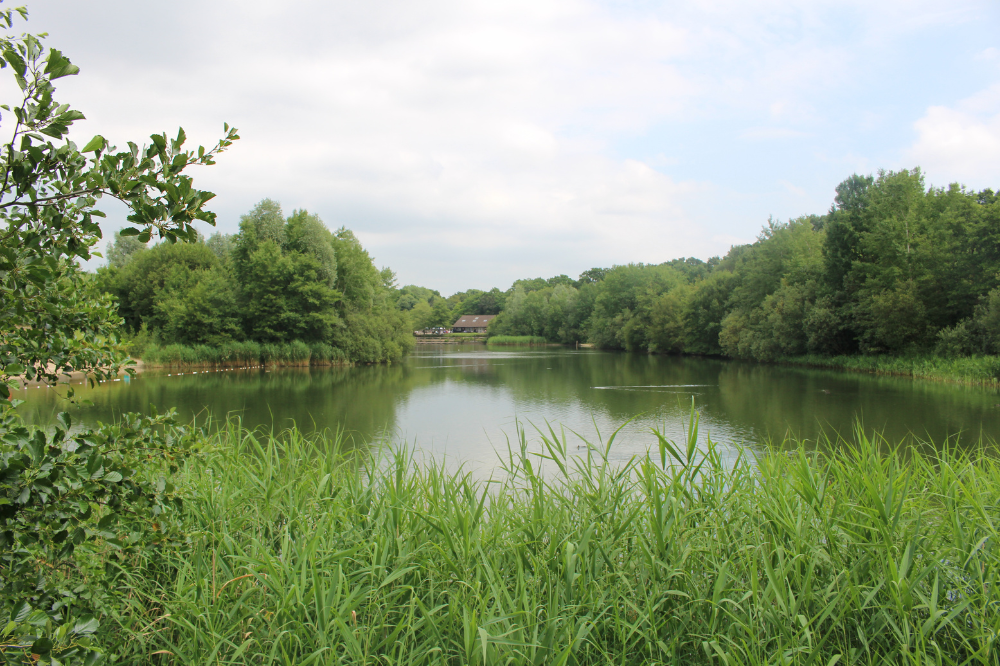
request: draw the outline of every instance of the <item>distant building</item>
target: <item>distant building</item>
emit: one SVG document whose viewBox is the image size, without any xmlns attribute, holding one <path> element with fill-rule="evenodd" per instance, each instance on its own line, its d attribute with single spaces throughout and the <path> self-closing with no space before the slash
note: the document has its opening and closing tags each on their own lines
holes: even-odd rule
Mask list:
<svg viewBox="0 0 1000 666">
<path fill-rule="evenodd" d="M 453 325 L 451 329 L 453 333 L 458 333 L 462 332 L 471 333 L 486 333 L 489 322 L 493 320 L 497 315 L 464 315 L 457 320 Z"/>
</svg>

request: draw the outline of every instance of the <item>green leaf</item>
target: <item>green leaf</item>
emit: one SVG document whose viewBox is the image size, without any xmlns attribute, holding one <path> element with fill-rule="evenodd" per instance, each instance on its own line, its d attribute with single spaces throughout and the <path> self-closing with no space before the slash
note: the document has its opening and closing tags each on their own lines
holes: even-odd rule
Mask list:
<svg viewBox="0 0 1000 666">
<path fill-rule="evenodd" d="M 88 142 L 80 152 L 84 153 L 91 152 L 98 152 L 103 150 L 107 143 L 106 139 L 100 135 L 96 135 Z"/>
<path fill-rule="evenodd" d="M 55 79 L 71 75 L 76 75 L 79 71 L 79 67 L 72 65 L 70 61 L 57 49 L 51 49 L 49 55 L 44 73 L 48 75 L 50 79 Z"/>
<path fill-rule="evenodd" d="M 64 430 L 69 431 L 71 428 L 72 423 L 71 416 L 66 412 L 60 412 L 56 417 L 57 421 Z"/>
<path fill-rule="evenodd" d="M 73 634 L 90 634 L 96 631 L 100 625 L 99 621 L 90 614 L 79 619 L 75 624 L 73 630 Z"/>
<path fill-rule="evenodd" d="M 27 601 L 22 601 L 20 605 L 16 606 L 12 609 L 10 617 L 12 622 L 19 623 L 23 622 L 31 611 L 32 609 L 30 605 Z"/>
<path fill-rule="evenodd" d="M 32 626 L 44 626 L 49 620 L 48 615 L 43 611 L 39 609 L 35 609 L 29 614 L 25 621 Z"/>
<path fill-rule="evenodd" d="M 32 644 L 31 649 L 32 653 L 43 655 L 45 655 L 50 652 L 53 646 L 53 642 L 48 638 L 43 636 L 39 638 Z"/>
<path fill-rule="evenodd" d="M 141 234 L 140 230 L 132 227 L 127 227 L 118 232 L 120 236 L 137 236 Z"/>
<path fill-rule="evenodd" d="M 119 472 L 114 471 L 109 473 L 104 476 L 104 480 L 110 482 L 115 483 L 119 482 L 123 479 L 123 475 Z"/>
</svg>

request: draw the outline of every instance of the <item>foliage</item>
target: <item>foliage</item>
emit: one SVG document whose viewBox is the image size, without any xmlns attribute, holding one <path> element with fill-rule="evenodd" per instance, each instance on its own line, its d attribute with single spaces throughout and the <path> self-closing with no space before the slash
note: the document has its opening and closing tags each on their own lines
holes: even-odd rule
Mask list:
<svg viewBox="0 0 1000 666">
<path fill-rule="evenodd" d="M 184 496 L 169 480 L 188 454 L 194 441 L 193 434 L 174 426 L 172 414 L 150 416 L 126 415 L 119 424 L 70 435 L 71 418 L 63 412 L 52 435 L 22 427 L 9 412 L 0 426 L 0 592 L 1 610 L 10 620 L 0 634 L 4 663 L 95 663 L 103 652 L 93 633 L 114 634 L 114 618 L 120 617 L 119 598 L 129 590 L 124 577 L 141 574 L 153 580 L 167 572 L 164 554 L 182 546 L 183 535 L 178 522 Z"/>
<path fill-rule="evenodd" d="M 380 272 L 349 230 L 342 229 L 332 234 L 317 216 L 300 209 L 285 219 L 278 203 L 265 198 L 241 219 L 240 233 L 233 237 L 216 235 L 207 241 L 179 245 L 161 244 L 137 251 L 125 265 L 100 268 L 98 278 L 101 287 L 118 298 L 121 314 L 132 331 L 148 330 L 157 346 L 145 360 L 160 364 L 161 349 L 178 345 L 197 348 L 208 346 L 222 349 L 239 342 L 285 345 L 298 341 L 338 349 L 324 357 L 372 362 L 397 360 L 410 349 L 408 322 L 394 302 L 391 274 Z M 170 365 L 180 358 L 217 358 L 219 354 L 180 352 L 178 347 L 168 354 Z"/>
<path fill-rule="evenodd" d="M 805 355 L 923 356 L 932 352 L 947 356 L 1000 354 L 1000 198 L 990 190 L 973 192 L 956 185 L 945 188 L 926 187 L 919 168 L 866 176 L 853 175 L 837 186 L 834 207 L 825 215 L 811 215 L 784 222 L 769 219 L 755 243 L 733 247 L 725 257 L 708 260 L 678 259 L 657 265 L 635 264 L 588 270 L 575 282 L 563 276 L 516 281 L 507 294 L 504 308 L 490 328 L 492 335 L 538 335 L 559 343 L 585 339 L 603 348 L 669 353 L 715 354 L 768 361 Z M 552 306 L 555 289 L 567 290 L 558 308 Z"/>
<path fill-rule="evenodd" d="M 114 231 L 114 241 L 109 247 L 107 254 L 107 261 L 109 266 L 116 268 L 120 268 L 124 266 L 142 250 L 146 249 L 147 245 L 134 236 L 122 236 L 119 231 Z"/>
<path fill-rule="evenodd" d="M 817 367 L 826 367 L 888 375 L 895 375 L 925 379 L 995 387 L 1000 385 L 1000 356 L 994 355 L 953 356 L 933 355 L 916 355 L 900 356 L 855 354 L 830 356 L 826 355 L 807 354 L 800 356 L 783 357 L 776 360 Z"/>
<path fill-rule="evenodd" d="M 118 373 L 125 357 L 118 336 L 121 320 L 111 300 L 75 264 L 88 259 L 101 234 L 97 204 L 104 195 L 123 201 L 130 209 L 128 219 L 134 226 L 121 231 L 110 256 L 114 264 L 128 268 L 154 234 L 167 243 L 197 239 L 194 221 L 214 224 L 215 216 L 203 207 L 214 195 L 194 188 L 184 169 L 193 165 L 208 165 L 239 136 L 231 128 L 213 149 L 184 150 L 185 133 L 153 135 L 147 148 L 131 142 L 120 153 L 105 137 L 95 136 L 81 148 L 67 137 L 72 124 L 84 115 L 54 100 L 54 81 L 79 70 L 56 48 L 45 52 L 37 35 L 0 36 L 0 66 L 11 72 L 23 96 L 18 104 L 0 106 L 15 122 L 0 152 L 0 323 L 0 607 L 9 620 L 0 633 L 4 663 L 93 664 L 101 658 L 101 644 L 113 632 L 100 626 L 120 613 L 122 571 L 155 578 L 163 553 L 178 545 L 169 510 L 179 508 L 179 497 L 168 479 L 189 441 L 181 431 L 169 431 L 171 417 L 126 416 L 121 424 L 69 435 L 70 421 L 64 414 L 51 435 L 21 427 L 11 408 L 10 388 L 23 379 L 55 384 L 61 372 L 82 371 L 93 380 Z M 15 12 L 26 18 L 25 10 L 0 10 L 0 23 L 13 29 Z M 105 636 L 96 642 L 95 630 Z"/>
<path fill-rule="evenodd" d="M 522 432 L 505 456 L 504 473 L 486 481 L 404 451 L 384 452 L 371 460 L 352 459 L 350 443 L 335 434 L 307 440 L 298 430 L 276 436 L 245 431 L 233 425 L 214 436 L 204 466 L 186 468 L 185 481 L 198 498 L 187 503 L 191 546 L 168 555 L 177 573 L 171 578 L 136 578 L 131 613 L 122 629 L 121 663 L 147 663 L 149 653 L 162 651 L 163 663 L 259 663 L 549 664 L 887 663 L 994 664 L 1000 613 L 996 590 L 1000 571 L 993 507 L 1000 498 L 1000 464 L 982 451 L 902 452 L 883 440 L 821 441 L 819 449 L 789 440 L 756 458 L 747 451 L 711 443 L 702 449 L 695 418 L 686 441 L 676 444 L 660 436 L 651 453 L 616 466 L 608 460 L 616 442 L 572 442 L 547 430 L 536 448 Z"/>
<path fill-rule="evenodd" d="M 216 367 L 257 367 L 267 365 L 321 365 L 349 363 L 347 356 L 343 350 L 321 342 L 306 343 L 297 340 L 289 343 L 261 343 L 253 341 L 226 342 L 216 345 L 198 345 L 190 346 L 178 344 L 160 345 L 153 343 L 145 348 L 142 355 L 145 364 L 154 367 L 178 367 L 193 366 Z"/>
<path fill-rule="evenodd" d="M 73 260 L 90 258 L 90 250 L 102 234 L 96 220 L 104 214 L 94 208 L 102 195 L 119 199 L 130 207 L 129 221 L 137 225 L 120 232 L 148 242 L 153 232 L 170 241 L 193 238 L 195 220 L 214 224 L 214 215 L 202 208 L 213 194 L 193 188 L 191 178 L 182 173 L 189 165 L 213 163 L 215 156 L 238 138 L 234 129 L 212 150 L 184 151 L 185 133 L 180 129 L 175 139 L 154 134 L 147 149 L 129 142 L 127 150 L 119 152 L 103 137 L 97 135 L 82 147 L 65 138 L 73 122 L 85 116 L 54 100 L 54 80 L 77 73 L 79 69 L 55 48 L 45 53 L 38 36 L 26 35 L 0 37 L 0 64 L 12 73 L 23 95 L 20 103 L 3 107 L 15 121 L 9 140 L 0 150 L 0 212 L 5 228 L 0 234 L 0 366 L 0 400 L 6 401 L 13 376 L 23 374 L 29 379 L 57 380 L 58 373 L 70 368 L 100 375 L 116 371 L 123 360 L 116 333 L 117 317 L 107 299 L 88 289 Z M 7 28 L 13 27 L 14 11 L 2 10 L 0 19 Z"/>
<path fill-rule="evenodd" d="M 497 315 L 504 307 L 507 296 L 496 287 L 487 292 L 475 289 L 456 293 L 446 298 L 437 291 L 414 285 L 407 285 L 397 291 L 397 308 L 409 314 L 410 326 L 414 331 L 437 327 L 451 327 L 456 320 L 465 314 L 480 315 Z"/>
<path fill-rule="evenodd" d="M 515 345 L 542 345 L 546 344 L 546 338 L 539 336 L 515 336 L 499 335 L 490 337 L 487 342 L 490 346 Z"/>
</svg>

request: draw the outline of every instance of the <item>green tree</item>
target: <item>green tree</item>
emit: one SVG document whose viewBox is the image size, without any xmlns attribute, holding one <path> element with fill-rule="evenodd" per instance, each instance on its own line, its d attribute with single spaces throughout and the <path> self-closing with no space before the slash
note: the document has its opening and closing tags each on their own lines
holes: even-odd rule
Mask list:
<svg viewBox="0 0 1000 666">
<path fill-rule="evenodd" d="M 119 312 L 130 330 L 137 331 L 144 322 L 152 329 L 161 329 L 168 325 L 168 319 L 157 304 L 165 300 L 183 301 L 187 290 L 194 287 L 205 273 L 219 267 L 219 259 L 206 245 L 199 243 L 162 243 L 135 255 L 133 260 L 119 268 L 109 267 L 98 272 L 99 282 L 105 290 L 115 295 L 119 303 Z"/>
<path fill-rule="evenodd" d="M 288 219 L 285 228 L 285 249 L 313 257 L 316 262 L 316 269 L 318 280 L 333 288 L 337 278 L 337 263 L 333 245 L 332 235 L 317 215 L 310 214 L 304 210 L 295 210 Z"/>
<path fill-rule="evenodd" d="M 222 262 L 226 262 L 230 260 L 235 249 L 235 239 L 233 235 L 229 234 L 223 234 L 217 232 L 208 238 L 206 245 Z"/>
<path fill-rule="evenodd" d="M 430 318 L 428 325 L 430 327 L 449 327 L 454 323 L 455 319 L 452 314 L 452 309 L 446 299 L 437 298 L 432 306 Z"/>
<path fill-rule="evenodd" d="M 117 230 L 114 234 L 114 241 L 109 247 L 107 251 L 107 262 L 110 267 L 115 268 L 120 268 L 124 266 L 135 257 L 138 253 L 147 248 L 147 244 L 140 241 L 134 236 L 122 236 Z"/>
</svg>

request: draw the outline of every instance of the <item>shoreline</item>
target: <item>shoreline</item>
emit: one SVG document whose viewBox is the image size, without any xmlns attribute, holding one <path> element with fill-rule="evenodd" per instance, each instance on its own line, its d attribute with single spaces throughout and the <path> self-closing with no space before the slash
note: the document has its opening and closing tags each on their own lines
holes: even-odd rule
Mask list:
<svg viewBox="0 0 1000 666">
<path fill-rule="evenodd" d="M 945 357 L 933 356 L 909 358 L 858 355 L 829 357 L 807 356 L 778 358 L 771 361 L 763 361 L 708 355 L 680 353 L 678 357 L 709 358 L 755 364 L 833 370 L 989 388 L 1000 388 L 1000 356 L 978 356 L 953 359 Z M 137 374 L 152 370 L 244 369 L 292 367 L 351 367 L 357 364 L 351 361 L 315 360 L 277 360 L 265 363 L 241 361 L 205 362 L 152 362 L 132 357 L 132 363 L 122 368 L 116 377 L 123 378 L 130 367 Z M 415 341 L 419 345 L 450 345 L 466 343 L 488 343 L 485 337 L 478 339 L 461 338 L 457 339 L 434 338 Z M 87 374 L 78 370 L 60 374 L 60 383 L 78 383 L 87 379 Z M 598 349 L 590 343 L 569 344 L 547 343 L 524 346 L 557 346 L 569 348 Z M 24 389 L 47 384 L 35 380 L 29 381 L 16 377 Z M 503 343 L 493 346 L 518 346 Z"/>
<path fill-rule="evenodd" d="M 973 372 L 980 373 L 990 371 L 983 365 L 992 365 L 1000 369 L 1000 357 L 967 357 L 959 359 L 932 356 L 920 358 L 901 358 L 866 356 L 839 356 L 826 359 L 819 357 L 795 357 L 778 359 L 766 363 L 785 366 L 835 370 L 893 377 L 898 377 L 989 388 L 1000 388 L 1000 377 L 995 373 L 989 376 L 974 376 Z M 956 365 L 965 367 L 966 372 L 956 371 Z M 944 365 L 952 368 L 940 367 Z"/>
</svg>

